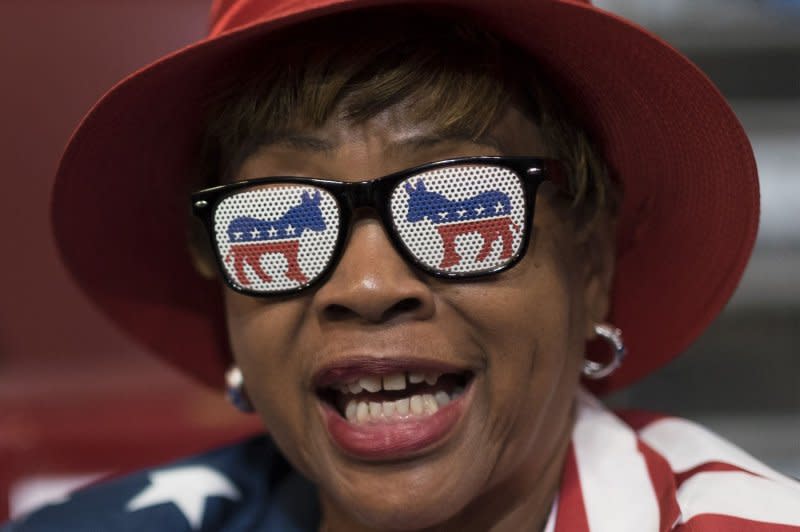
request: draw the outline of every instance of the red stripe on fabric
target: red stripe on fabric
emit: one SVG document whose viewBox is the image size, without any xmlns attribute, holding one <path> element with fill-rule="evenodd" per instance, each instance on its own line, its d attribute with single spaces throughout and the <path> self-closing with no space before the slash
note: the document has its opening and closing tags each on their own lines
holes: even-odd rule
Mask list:
<svg viewBox="0 0 800 532">
<path fill-rule="evenodd" d="M 800 526 L 778 524 L 755 521 L 729 516 L 714 514 L 702 514 L 694 517 L 684 524 L 682 524 L 675 528 L 675 532 L 796 532 L 800 531 Z"/>
<path fill-rule="evenodd" d="M 660 512 L 659 532 L 667 532 L 673 530 L 674 525 L 680 516 L 680 509 L 677 499 L 677 488 L 674 475 L 666 459 L 659 454 L 639 438 L 637 442 L 639 451 L 645 459 L 653 490 L 657 499 Z"/>
<path fill-rule="evenodd" d="M 573 443 L 570 444 L 565 461 L 560 488 L 555 532 L 590 532 L 582 492 Z"/>
<path fill-rule="evenodd" d="M 706 472 L 717 472 L 728 471 L 743 472 L 758 477 L 765 478 L 763 476 L 743 468 L 724 462 L 713 461 L 701 464 L 691 469 L 675 474 L 676 485 L 680 487 L 686 480 L 699 473 Z"/>
<path fill-rule="evenodd" d="M 648 425 L 652 423 L 673 416 L 648 411 L 631 409 L 629 410 L 615 410 L 614 413 L 628 425 L 636 431 L 640 431 Z"/>
</svg>

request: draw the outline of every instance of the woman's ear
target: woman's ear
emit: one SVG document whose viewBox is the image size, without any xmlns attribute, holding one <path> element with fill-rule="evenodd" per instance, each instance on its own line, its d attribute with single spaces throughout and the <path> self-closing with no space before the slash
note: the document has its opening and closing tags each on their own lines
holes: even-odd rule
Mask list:
<svg viewBox="0 0 800 532">
<path fill-rule="evenodd" d="M 213 280 L 218 277 L 218 270 L 215 262 L 214 253 L 210 244 L 207 233 L 202 223 L 196 218 L 192 217 L 189 221 L 188 228 L 187 243 L 193 267 L 204 279 Z"/>
<path fill-rule="evenodd" d="M 579 232 L 582 253 L 585 258 L 584 267 L 584 303 L 586 311 L 586 321 L 585 332 L 587 340 L 595 337 L 594 325 L 606 321 L 610 310 L 610 303 L 615 267 L 616 249 L 615 244 L 616 220 L 610 213 L 602 212 L 597 214 L 591 222 Z"/>
</svg>

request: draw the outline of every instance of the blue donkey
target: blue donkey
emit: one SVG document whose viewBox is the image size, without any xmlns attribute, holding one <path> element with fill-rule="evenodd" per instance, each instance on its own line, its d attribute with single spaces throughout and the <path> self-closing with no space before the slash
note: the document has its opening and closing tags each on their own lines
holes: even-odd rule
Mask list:
<svg viewBox="0 0 800 532">
<path fill-rule="evenodd" d="M 299 240 L 305 230 L 322 231 L 327 228 L 320 207 L 321 196 L 319 191 L 315 193 L 305 192 L 301 195 L 300 204 L 293 206 L 282 216 L 275 220 L 263 220 L 247 216 L 238 217 L 230 222 L 227 231 L 231 247 L 225 259 L 229 264 L 232 260 L 238 281 L 243 285 L 251 284 L 244 270 L 244 264 L 248 265 L 263 282 L 271 282 L 272 278 L 260 265 L 261 258 L 267 253 L 281 253 L 289 264 L 285 276 L 302 284 L 308 281 L 307 277 L 301 270 L 297 259 L 299 248 Z"/>
<path fill-rule="evenodd" d="M 407 183 L 404 188 L 409 194 L 407 221 L 416 222 L 426 219 L 433 223 L 442 238 L 444 255 L 439 267 L 443 269 L 449 268 L 459 263 L 462 258 L 455 250 L 455 241 L 457 236 L 472 233 L 479 233 L 483 240 L 483 246 L 474 260 L 481 262 L 489 255 L 493 242 L 500 237 L 503 244 L 500 259 L 509 259 L 513 252 L 513 236 L 510 228 L 520 231 L 518 225 L 510 218 L 511 204 L 507 194 L 498 190 L 488 190 L 463 200 L 452 200 L 440 193 L 427 190 L 425 182 L 420 178 L 414 185 Z"/>
</svg>

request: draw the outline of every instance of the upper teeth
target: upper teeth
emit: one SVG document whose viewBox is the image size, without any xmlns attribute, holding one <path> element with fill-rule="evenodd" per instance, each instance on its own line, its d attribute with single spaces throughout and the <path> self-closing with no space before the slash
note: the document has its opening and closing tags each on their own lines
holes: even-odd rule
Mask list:
<svg viewBox="0 0 800 532">
<path fill-rule="evenodd" d="M 404 390 L 406 387 L 406 380 L 404 374 L 394 374 L 392 375 L 384 376 L 382 380 L 383 389 L 388 390 Z"/>
<path fill-rule="evenodd" d="M 334 387 L 338 390 L 343 393 L 357 394 L 365 390 L 369 392 L 377 392 L 381 390 L 405 390 L 408 383 L 416 384 L 424 381 L 430 385 L 434 385 L 437 381 L 441 374 L 435 373 L 419 373 L 411 372 L 407 374 L 401 373 L 386 375 L 382 377 L 376 376 L 366 376 L 352 382 L 339 384 Z"/>
<path fill-rule="evenodd" d="M 358 380 L 358 383 L 361 387 L 369 392 L 376 392 L 381 390 L 381 377 L 370 376 L 368 377 L 363 377 Z"/>
</svg>

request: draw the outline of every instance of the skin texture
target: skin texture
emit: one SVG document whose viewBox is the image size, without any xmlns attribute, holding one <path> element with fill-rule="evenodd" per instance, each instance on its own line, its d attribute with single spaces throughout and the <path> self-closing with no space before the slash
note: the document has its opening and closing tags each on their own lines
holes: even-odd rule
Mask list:
<svg viewBox="0 0 800 532">
<path fill-rule="evenodd" d="M 398 255 L 373 212 L 359 212 L 341 261 L 327 282 L 298 296 L 268 300 L 245 297 L 226 289 L 226 311 L 233 350 L 254 406 L 287 458 L 320 489 L 324 530 L 418 529 L 445 530 L 537 530 L 543 526 L 557 489 L 571 431 L 575 390 L 578 384 L 585 342 L 594 335 L 593 325 L 605 318 L 613 262 L 608 228 L 604 225 L 579 231 L 573 225 L 565 200 L 548 183 L 539 189 L 532 238 L 527 254 L 515 268 L 488 279 L 459 283 L 439 281 L 414 269 Z M 328 438 L 312 383 L 313 374 L 323 365 L 349 355 L 381 357 L 421 357 L 471 369 L 475 373 L 472 401 L 457 427 L 444 441 L 404 461 L 369 463 L 344 455 Z M 547 155 L 536 126 L 511 106 L 486 137 L 476 142 L 457 138 L 440 138 L 430 125 L 405 123 L 402 103 L 357 126 L 335 118 L 318 130 L 301 130 L 302 136 L 322 140 L 328 147 L 296 138 L 264 146 L 244 162 L 236 179 L 281 175 L 315 176 L 348 181 L 370 179 L 432 160 L 471 155 Z"/>
</svg>

